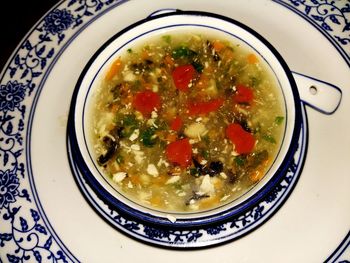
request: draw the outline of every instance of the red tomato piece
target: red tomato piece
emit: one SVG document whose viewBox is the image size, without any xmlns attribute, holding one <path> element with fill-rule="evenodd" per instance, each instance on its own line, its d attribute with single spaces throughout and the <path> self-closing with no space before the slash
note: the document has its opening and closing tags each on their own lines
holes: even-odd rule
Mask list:
<svg viewBox="0 0 350 263">
<path fill-rule="evenodd" d="M 172 77 L 175 85 L 178 90 L 186 92 L 187 90 L 188 92 L 189 85 L 191 81 L 195 76 L 196 71 L 192 64 L 188 64 L 190 65 L 184 65 L 176 67 L 172 73 Z"/>
<path fill-rule="evenodd" d="M 233 96 L 233 98 L 234 102 L 239 103 L 245 104 L 249 104 L 253 101 L 254 97 L 253 90 L 250 88 L 243 85 L 238 85 L 236 88 L 236 92 Z"/>
<path fill-rule="evenodd" d="M 182 119 L 178 116 L 176 117 L 171 121 L 170 125 L 170 129 L 176 131 L 176 132 L 180 130 L 183 124 L 183 123 Z"/>
<path fill-rule="evenodd" d="M 253 135 L 242 128 L 240 124 L 232 123 L 234 124 L 229 124 L 227 128 L 226 129 L 226 135 L 232 142 L 235 146 L 235 151 L 239 154 L 248 154 L 252 152 L 255 145 L 255 139 Z"/>
<path fill-rule="evenodd" d="M 185 168 L 191 164 L 192 160 L 192 147 L 190 143 L 188 138 L 178 140 L 168 144 L 165 151 L 167 159 L 171 162 L 175 164 L 179 165 L 183 168 Z"/>
<path fill-rule="evenodd" d="M 188 109 L 189 115 L 205 115 L 211 112 L 213 112 L 217 110 L 223 105 L 224 101 L 224 99 L 220 98 L 216 99 L 213 99 L 209 101 L 203 102 L 192 102 L 188 104 Z"/>
<path fill-rule="evenodd" d="M 146 90 L 141 92 L 136 93 L 135 97 L 133 99 L 133 105 L 135 109 L 139 111 L 144 115 L 149 115 L 155 109 L 159 109 L 161 104 L 160 98 L 159 94 L 149 90 Z"/>
</svg>

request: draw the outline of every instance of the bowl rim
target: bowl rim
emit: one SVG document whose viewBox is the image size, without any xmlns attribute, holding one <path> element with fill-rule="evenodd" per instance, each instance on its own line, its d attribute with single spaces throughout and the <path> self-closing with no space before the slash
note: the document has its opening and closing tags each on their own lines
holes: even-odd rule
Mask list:
<svg viewBox="0 0 350 263">
<path fill-rule="evenodd" d="M 152 15 L 144 19 L 142 19 L 130 25 L 118 32 L 106 41 L 93 55 L 89 60 L 82 71 L 75 86 L 73 93 L 68 117 L 67 134 L 67 138 L 71 144 L 71 152 L 79 169 L 87 182 L 100 199 L 104 201 L 114 209 L 128 216 L 148 223 L 167 226 L 190 227 L 200 226 L 219 222 L 243 212 L 254 205 L 267 195 L 281 179 L 285 173 L 291 160 L 297 148 L 299 135 L 301 128 L 301 108 L 300 99 L 297 87 L 291 71 L 281 55 L 264 37 L 251 28 L 238 21 L 228 17 L 209 12 L 176 10 L 175 12 Z M 283 70 L 286 77 L 290 85 L 293 98 L 294 110 L 295 117 L 291 137 L 290 144 L 283 159 L 280 163 L 278 168 L 268 181 L 253 195 L 249 197 L 245 200 L 230 208 L 212 215 L 205 215 L 201 217 L 187 218 L 178 219 L 172 223 L 166 216 L 162 217 L 138 210 L 129 206 L 108 192 L 98 181 L 90 170 L 80 150 L 76 128 L 75 116 L 78 94 L 82 83 L 91 66 L 99 55 L 115 40 L 122 35 L 137 26 L 150 21 L 162 18 L 176 15 L 199 16 L 204 16 L 219 19 L 234 24 L 255 37 L 271 52 L 276 59 Z M 165 212 L 161 212 L 164 214 L 172 214 Z M 285 109 L 289 111 L 292 109 Z M 255 46 L 248 43 L 253 47 Z"/>
</svg>

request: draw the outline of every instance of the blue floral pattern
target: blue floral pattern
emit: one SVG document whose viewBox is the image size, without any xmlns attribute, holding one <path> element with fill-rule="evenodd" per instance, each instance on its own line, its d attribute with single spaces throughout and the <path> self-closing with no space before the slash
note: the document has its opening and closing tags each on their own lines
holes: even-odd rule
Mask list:
<svg viewBox="0 0 350 263">
<path fill-rule="evenodd" d="M 284 200 L 288 195 L 295 184 L 301 172 L 301 167 L 306 153 L 305 131 L 308 129 L 303 125 L 303 132 L 299 139 L 299 150 L 296 151 L 283 179 L 274 189 L 271 193 L 258 203 L 243 213 L 217 223 L 204 226 L 189 228 L 179 228 L 168 226 L 165 228 L 138 222 L 122 216 L 118 211 L 101 200 L 85 181 L 83 176 L 79 170 L 78 166 L 73 157 L 74 153 L 69 147 L 68 152 L 73 174 L 76 178 L 80 188 L 91 203 L 95 207 L 99 214 L 112 223 L 113 226 L 124 231 L 137 238 L 141 238 L 153 244 L 175 247 L 194 247 L 210 245 L 238 238 L 243 234 L 253 230 L 264 222 L 272 212 L 278 209 L 280 200 Z M 97 204 L 94 200 L 99 200 L 103 202 Z M 305 126 L 306 121 L 304 114 L 303 122 Z"/>
<path fill-rule="evenodd" d="M 8 208 L 10 203 L 14 203 L 16 201 L 16 197 L 19 193 L 17 189 L 18 189 L 19 185 L 19 180 L 15 174 L 10 173 L 10 172 L 11 171 L 7 170 L 5 172 L 1 171 L 0 172 L 0 209 L 5 208 L 3 207 Z"/>
<path fill-rule="evenodd" d="M 10 81 L 5 85 L 0 85 L 0 111 L 5 111 L 3 112 L 9 111 L 13 111 L 16 109 L 14 108 L 19 108 L 20 102 L 24 100 L 25 96 L 25 88 L 22 84 L 17 82 L 18 81 L 10 82 Z"/>
<path fill-rule="evenodd" d="M 350 2 L 347 0 L 273 0 L 284 5 L 292 10 L 297 12 L 321 29 L 324 32 L 329 35 L 335 45 L 339 47 L 338 49 L 346 60 L 350 66 Z"/>
<path fill-rule="evenodd" d="M 79 26 L 90 20 L 97 14 L 110 6 L 122 2 L 117 0 L 99 1 L 80 0 L 76 1 L 71 0 L 63 3 L 46 15 L 26 40 L 24 40 L 8 67 L 0 83 L 0 214 L 1 218 L 0 231 L 0 251 L 9 251 L 4 255 L 0 254 L 0 262 L 6 258 L 7 262 L 40 262 L 44 261 L 69 263 L 78 261 L 61 243 L 56 241 L 56 236 L 51 233 L 36 205 L 33 201 L 33 193 L 28 188 L 28 176 L 24 153 L 24 138 L 26 131 L 25 123 L 28 119 L 27 109 L 31 104 L 31 98 L 36 91 L 48 66 L 53 60 L 58 51 L 65 43 L 67 36 L 71 37 Z"/>
<path fill-rule="evenodd" d="M 65 9 L 61 10 L 59 9 L 55 9 L 44 18 L 44 23 L 43 28 L 49 33 L 53 35 L 58 34 L 60 34 L 71 26 L 74 20 L 74 18 L 70 11 L 68 11 Z"/>
<path fill-rule="evenodd" d="M 52 11 L 42 20 L 28 38 L 23 42 L 10 63 L 0 84 L 0 214 L 1 218 L 0 231 L 0 251 L 8 251 L 4 257 L 0 256 L 0 263 L 5 259 L 9 262 L 41 262 L 45 260 L 52 262 L 73 262 L 78 261 L 62 244 L 51 231 L 37 206 L 33 200 L 33 195 L 28 185 L 28 175 L 25 161 L 23 136 L 27 133 L 25 124 L 28 119 L 27 108 L 32 104 L 32 96 L 36 91 L 49 64 L 53 62 L 54 57 L 80 26 L 94 18 L 99 13 L 124 1 L 122 0 L 68 0 Z M 196 242 L 208 234 L 219 238 L 229 229 L 237 231 L 248 227 L 252 223 L 263 218 L 268 212 L 272 204 L 282 196 L 293 182 L 293 172 L 296 167 L 292 165 L 285 178 L 278 187 L 260 204 L 224 225 L 211 227 L 204 230 L 183 231 L 175 230 L 162 230 L 142 226 L 136 222 L 124 219 L 114 211 L 109 211 L 116 222 L 140 235 L 145 235 L 151 238 L 176 243 L 187 243 Z M 337 44 L 344 50 L 348 50 L 344 57 L 350 64 L 350 25 L 349 21 L 350 7 L 349 1 L 320 0 L 275 0 L 310 19 L 331 36 Z M 350 245 L 344 251 L 344 255 L 349 252 Z"/>
</svg>

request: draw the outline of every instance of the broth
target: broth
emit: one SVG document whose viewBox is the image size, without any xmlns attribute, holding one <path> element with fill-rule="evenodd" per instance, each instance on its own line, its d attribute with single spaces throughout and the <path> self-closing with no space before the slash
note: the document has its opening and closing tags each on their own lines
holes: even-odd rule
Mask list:
<svg viewBox="0 0 350 263">
<path fill-rule="evenodd" d="M 259 56 L 251 51 L 227 40 L 195 34 L 172 34 L 150 39 L 142 45 L 130 48 L 113 62 L 107 70 L 97 90 L 92 117 L 94 150 L 97 162 L 105 175 L 119 192 L 137 203 L 164 211 L 186 212 L 201 211 L 217 207 L 231 201 L 240 196 L 261 180 L 273 162 L 279 149 L 284 129 L 284 110 L 276 82 Z"/>
</svg>

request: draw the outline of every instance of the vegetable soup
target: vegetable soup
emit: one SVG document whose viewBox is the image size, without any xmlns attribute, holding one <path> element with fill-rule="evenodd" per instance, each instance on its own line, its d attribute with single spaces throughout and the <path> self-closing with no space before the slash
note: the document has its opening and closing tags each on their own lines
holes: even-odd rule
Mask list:
<svg viewBox="0 0 350 263">
<path fill-rule="evenodd" d="M 262 179 L 277 155 L 284 130 L 285 114 L 277 84 L 261 57 L 241 45 L 224 39 L 196 34 L 183 33 L 159 36 L 148 40 L 144 44 L 129 48 L 112 62 L 105 72 L 94 97 L 92 120 L 93 127 L 92 135 L 96 160 L 104 174 L 117 190 L 129 199 L 148 207 L 170 212 L 189 212 L 202 211 L 223 205 L 241 196 Z"/>
</svg>

